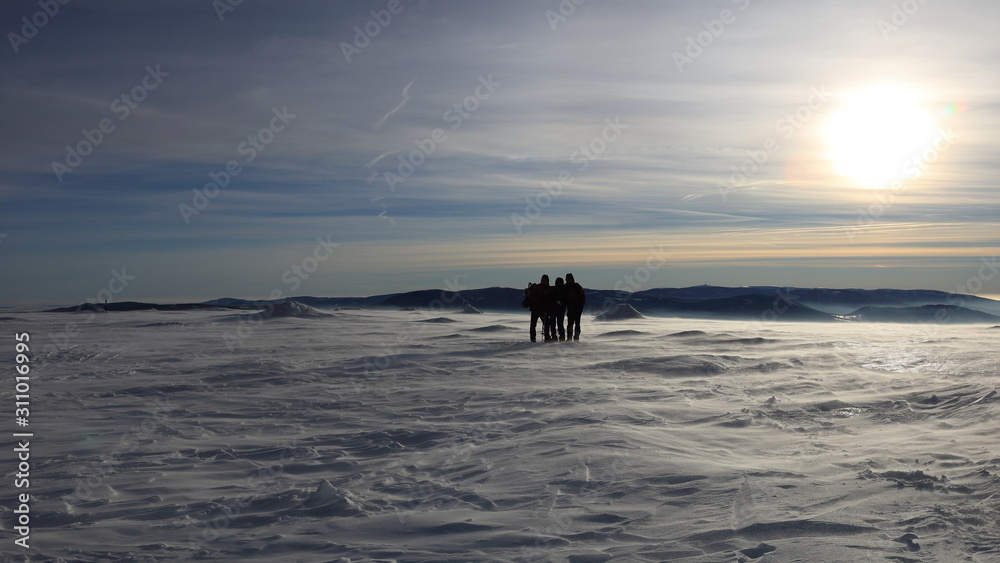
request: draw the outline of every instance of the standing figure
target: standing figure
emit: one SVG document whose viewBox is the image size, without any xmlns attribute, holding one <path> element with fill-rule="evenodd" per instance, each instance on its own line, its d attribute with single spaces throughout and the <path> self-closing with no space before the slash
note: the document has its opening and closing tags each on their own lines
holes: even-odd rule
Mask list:
<svg viewBox="0 0 1000 563">
<path fill-rule="evenodd" d="M 551 334 L 551 339 L 555 341 L 558 332 L 558 340 L 563 342 L 566 338 L 566 332 L 564 326 L 564 318 L 566 310 L 566 298 L 564 281 L 562 277 L 557 277 L 553 288 L 550 295 L 548 313 L 550 318 Z"/>
<path fill-rule="evenodd" d="M 539 284 L 530 283 L 528 288 L 525 289 L 525 298 L 521 305 L 528 308 L 531 314 L 530 327 L 529 333 L 531 342 L 536 342 L 536 328 L 538 320 L 542 319 L 543 330 L 546 340 L 548 339 L 547 305 L 548 294 L 550 290 L 548 275 L 542 275 Z"/>
<path fill-rule="evenodd" d="M 580 321 L 586 300 L 585 293 L 581 285 L 576 282 L 572 273 L 566 274 L 565 297 L 565 301 L 567 313 L 567 337 L 572 337 L 573 340 L 579 340 L 580 332 Z"/>
</svg>

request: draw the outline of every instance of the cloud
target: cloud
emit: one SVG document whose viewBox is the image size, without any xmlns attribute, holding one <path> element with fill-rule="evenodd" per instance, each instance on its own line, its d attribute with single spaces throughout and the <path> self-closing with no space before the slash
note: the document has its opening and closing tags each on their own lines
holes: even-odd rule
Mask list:
<svg viewBox="0 0 1000 563">
<path fill-rule="evenodd" d="M 692 264 L 761 264 L 769 260 L 881 260 L 890 286 L 895 254 L 936 264 L 947 253 L 965 257 L 993 245 L 1000 195 L 994 187 L 1000 108 L 989 101 L 994 56 L 986 1 L 962 0 L 960 10 L 930 2 L 887 42 L 874 22 L 890 12 L 857 1 L 819 5 L 783 1 L 752 3 L 679 73 L 670 55 L 685 48 L 725 6 L 739 10 L 737 3 L 584 3 L 553 32 L 544 11 L 560 3 L 411 3 L 346 63 L 340 51 L 370 19 L 370 10 L 348 2 L 242 4 L 223 22 L 197 2 L 113 9 L 87 3 L 63 12 L 14 56 L 8 51 L 0 102 L 12 110 L 0 115 L 0 226 L 3 256 L 35 268 L 71 279 L 89 263 L 108 261 L 104 272 L 126 257 L 164 263 L 177 277 L 211 275 L 227 280 L 260 275 L 260 268 L 246 263 L 245 248 L 275 240 L 275 256 L 328 232 L 378 255 L 400 258 L 393 291 L 405 290 L 435 265 L 454 269 L 531 268 L 562 257 L 595 268 L 615 269 L 658 240 L 683 246 Z M 958 140 L 920 179 L 898 193 L 855 190 L 823 173 L 822 107 L 787 136 L 775 125 L 803 106 L 815 86 L 833 92 L 890 72 L 917 84 L 940 105 L 965 100 L 969 110 L 948 118 Z M 171 75 L 123 121 L 108 105 L 141 82 L 146 65 L 158 64 Z M 105 117 L 116 126 L 60 184 L 50 166 L 87 137 Z M 187 226 L 180 218 L 177 205 L 192 202 L 233 159 L 242 169 Z M 396 155 L 409 159 L 437 129 L 447 136 L 390 192 L 384 173 L 401 171 Z M 392 263 L 358 258 L 336 294 L 363 293 L 366 271 Z M 545 208 L 520 237 L 510 214 L 525 214 L 529 201 Z M 605 120 L 619 118 L 630 127 L 613 143 L 600 139 Z M 266 131 L 276 107 L 299 116 L 282 131 Z M 33 291 L 33 284 L 9 273 L 0 283 L 10 293 Z M 487 100 L 475 97 L 481 75 L 503 84 Z M 199 272 L 187 271 L 183 254 L 198 250 L 218 257 L 198 262 Z M 723 199 L 718 192 L 743 166 L 751 172 Z M 759 150 L 769 138 L 781 146 L 761 163 Z M 53 278 L 38 286 L 68 288 L 72 282 Z M 540 195 L 564 176 L 558 195 Z M 849 239 L 860 219 L 872 220 Z M 600 153 L 581 161 L 582 150 Z"/>
<path fill-rule="evenodd" d="M 365 167 L 372 170 L 371 174 L 366 178 L 366 183 L 371 183 L 378 177 L 379 172 L 373 168 L 379 161 L 386 157 L 396 153 L 397 151 L 386 151 L 376 157 L 365 164 Z"/>
<path fill-rule="evenodd" d="M 416 79 L 413 79 L 405 86 L 401 94 L 402 99 L 399 104 L 383 116 L 379 121 L 375 123 L 374 128 L 375 130 L 379 130 L 391 116 L 399 111 L 407 104 L 410 99 L 408 92 L 411 86 L 415 83 Z"/>
</svg>

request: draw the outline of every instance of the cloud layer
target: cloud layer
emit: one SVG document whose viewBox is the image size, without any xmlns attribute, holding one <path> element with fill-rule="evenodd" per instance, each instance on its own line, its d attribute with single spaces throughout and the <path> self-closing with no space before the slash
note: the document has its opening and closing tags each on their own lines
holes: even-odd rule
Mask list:
<svg viewBox="0 0 1000 563">
<path fill-rule="evenodd" d="M 42 18 L 38 2 L 12 2 L 0 8 L 8 33 L 0 124 L 0 218 L 1 302 L 75 303 L 103 288 L 112 269 L 126 268 L 135 278 L 121 298 L 169 300 L 267 296 L 290 265 L 302 262 L 322 236 L 342 244 L 301 286 L 302 295 L 361 295 L 441 286 L 455 276 L 472 286 L 521 285 L 541 274 L 573 271 L 587 287 L 610 287 L 661 247 L 672 259 L 648 286 L 771 284 L 952 289 L 997 250 L 998 195 L 995 188 L 998 118 L 994 3 L 966 0 L 955 2 L 823 2 L 728 0 L 709 2 L 481 2 L 429 1 L 208 3 L 194 0 L 155 5 L 77 0 Z M 860 189 L 832 172 L 823 131 L 853 89 L 881 81 L 909 87 L 953 140 L 896 190 Z"/>
</svg>

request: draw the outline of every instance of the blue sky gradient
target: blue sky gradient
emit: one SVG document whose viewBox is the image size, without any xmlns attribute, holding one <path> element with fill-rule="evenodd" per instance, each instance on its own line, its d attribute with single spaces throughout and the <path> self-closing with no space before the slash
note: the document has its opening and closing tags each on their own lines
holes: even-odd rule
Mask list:
<svg viewBox="0 0 1000 563">
<path fill-rule="evenodd" d="M 5 36 L 0 122 L 0 303 L 77 304 L 106 288 L 115 271 L 131 276 L 115 300 L 198 301 L 224 296 L 263 298 L 273 294 L 334 296 L 367 295 L 443 286 L 448 279 L 464 287 L 521 286 L 545 273 L 558 277 L 572 271 L 586 287 L 609 288 L 655 256 L 669 256 L 642 288 L 702 284 L 920 288 L 953 291 L 978 275 L 979 294 L 1000 294 L 1000 278 L 977 274 L 999 251 L 1000 196 L 996 188 L 1000 40 L 993 28 L 1000 6 L 984 0 L 881 2 L 850 0 L 817 3 L 745 0 L 652 2 L 560 1 L 245 1 L 236 6 L 206 0 L 157 3 L 19 0 L 0 7 Z M 827 126 L 841 117 L 850 91 L 887 82 L 904 89 L 947 137 L 919 171 L 892 189 L 858 185 L 837 174 L 829 157 Z M 312 261 L 318 238 L 338 244 L 328 259 Z M 228 166 L 239 168 L 222 190 L 205 187 Z M 303 263 L 310 270 L 293 289 L 285 272 Z M 66 146 L 90 152 L 76 161 Z"/>
</svg>

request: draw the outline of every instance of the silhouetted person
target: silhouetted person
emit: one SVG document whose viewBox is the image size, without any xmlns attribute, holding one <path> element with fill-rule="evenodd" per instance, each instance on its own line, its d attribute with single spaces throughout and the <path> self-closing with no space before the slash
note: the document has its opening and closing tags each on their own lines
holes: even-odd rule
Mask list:
<svg viewBox="0 0 1000 563">
<path fill-rule="evenodd" d="M 585 293 L 581 285 L 576 282 L 572 273 L 566 274 L 565 295 L 565 300 L 567 315 L 567 324 L 566 328 L 567 336 L 575 340 L 579 340 L 580 332 L 580 321 L 586 300 Z"/>
<path fill-rule="evenodd" d="M 536 342 L 536 331 L 537 321 L 541 318 L 543 326 L 543 335 L 547 341 L 549 332 L 546 305 L 550 288 L 548 275 L 542 275 L 539 284 L 529 284 L 529 286 L 525 291 L 525 298 L 523 305 L 529 309 L 531 314 L 530 327 L 530 342 Z"/>
<path fill-rule="evenodd" d="M 550 293 L 548 312 L 551 330 L 551 339 L 555 340 L 558 332 L 558 340 L 565 341 L 566 334 L 563 322 L 566 310 L 565 299 L 565 286 L 562 277 L 557 277 L 553 288 Z"/>
</svg>

